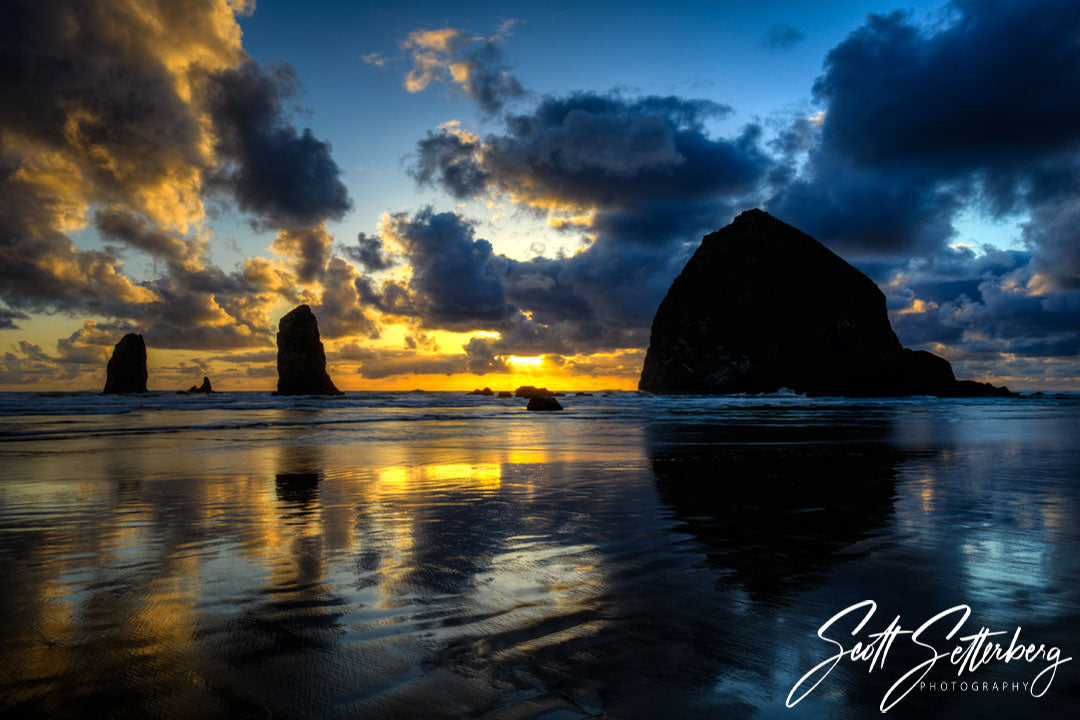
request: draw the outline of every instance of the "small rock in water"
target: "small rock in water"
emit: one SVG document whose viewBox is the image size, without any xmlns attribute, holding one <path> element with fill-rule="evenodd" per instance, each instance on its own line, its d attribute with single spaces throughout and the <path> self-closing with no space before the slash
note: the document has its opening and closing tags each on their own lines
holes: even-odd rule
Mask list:
<svg viewBox="0 0 1080 720">
<path fill-rule="evenodd" d="M 485 387 L 482 389 L 476 389 L 466 394 L 470 395 L 489 396 L 494 395 L 494 391 L 492 391 L 489 387 Z"/>
<path fill-rule="evenodd" d="M 531 398 L 527 406 L 527 410 L 532 411 L 546 411 L 563 410 L 562 405 L 552 396 L 548 395 L 544 396 L 539 395 Z"/>
<path fill-rule="evenodd" d="M 551 391 L 546 388 L 536 388 L 535 386 L 527 385 L 518 388 L 515 392 L 515 397 L 523 398 L 544 397 L 554 395 Z"/>
<path fill-rule="evenodd" d="M 501 398 L 512 398 L 513 396 L 512 392 L 506 391 L 499 391 L 498 393 L 498 397 Z"/>
</svg>

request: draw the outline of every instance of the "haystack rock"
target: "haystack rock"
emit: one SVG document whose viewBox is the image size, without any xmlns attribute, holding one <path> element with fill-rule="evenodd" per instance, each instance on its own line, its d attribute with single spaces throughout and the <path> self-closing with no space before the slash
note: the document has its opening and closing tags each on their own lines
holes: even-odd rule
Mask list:
<svg viewBox="0 0 1080 720">
<path fill-rule="evenodd" d="M 115 346 L 111 357 L 107 365 L 107 377 L 103 394 L 123 393 L 147 393 L 147 380 L 148 376 L 146 346 L 141 335 L 128 333 Z"/>
<path fill-rule="evenodd" d="M 277 360 L 278 378 L 277 395 L 342 395 L 327 373 L 325 353 L 320 337 L 316 318 L 306 303 L 292 310 L 281 319 L 277 336 Z"/>
<path fill-rule="evenodd" d="M 809 395 L 866 396 L 939 395 L 944 396 L 1013 395 L 1007 389 L 970 381 L 957 382 L 948 361 L 929 352 L 903 349 L 889 323 L 884 295 L 872 280 L 813 238 L 758 209 L 741 213 L 730 225 L 706 237 L 670 288 L 654 317 L 650 341 L 638 388 L 654 393 L 687 394 L 768 393 L 784 388 Z"/>
</svg>

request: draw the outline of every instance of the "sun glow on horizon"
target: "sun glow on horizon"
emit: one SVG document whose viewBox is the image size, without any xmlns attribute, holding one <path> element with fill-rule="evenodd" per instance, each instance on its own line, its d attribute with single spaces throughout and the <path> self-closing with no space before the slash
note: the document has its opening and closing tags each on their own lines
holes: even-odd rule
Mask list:
<svg viewBox="0 0 1080 720">
<path fill-rule="evenodd" d="M 505 358 L 507 363 L 514 366 L 535 367 L 539 367 L 542 365 L 545 356 L 520 356 L 510 355 Z"/>
</svg>

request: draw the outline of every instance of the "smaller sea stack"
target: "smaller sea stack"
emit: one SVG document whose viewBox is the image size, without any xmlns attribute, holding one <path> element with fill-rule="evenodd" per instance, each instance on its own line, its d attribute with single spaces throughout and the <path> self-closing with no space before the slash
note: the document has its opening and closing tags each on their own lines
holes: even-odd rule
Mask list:
<svg viewBox="0 0 1080 720">
<path fill-rule="evenodd" d="M 208 377 L 204 377 L 201 386 L 193 386 L 189 388 L 188 393 L 204 393 L 208 394 L 213 392 L 211 383 Z"/>
<path fill-rule="evenodd" d="M 277 336 L 277 359 L 278 381 L 276 395 L 342 395 L 332 381 L 326 370 L 326 361 L 324 348 L 320 338 L 317 321 L 309 306 L 305 304 L 294 309 L 281 319 Z"/>
<path fill-rule="evenodd" d="M 147 393 L 147 380 L 148 376 L 146 347 L 142 335 L 128 333 L 115 346 L 111 357 L 107 365 L 107 377 L 103 394 L 129 393 Z"/>
</svg>

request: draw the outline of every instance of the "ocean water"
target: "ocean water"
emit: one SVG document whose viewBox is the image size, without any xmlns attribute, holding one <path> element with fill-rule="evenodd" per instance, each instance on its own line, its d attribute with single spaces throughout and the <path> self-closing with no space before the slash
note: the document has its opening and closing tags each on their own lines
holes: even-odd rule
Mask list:
<svg viewBox="0 0 1080 720">
<path fill-rule="evenodd" d="M 565 398 L 562 413 L 527 413 L 521 400 L 420 393 L 351 393 L 341 399 L 279 398 L 257 393 L 101 397 L 94 394 L 0 394 L 0 714 L 22 717 L 489 718 L 860 718 L 875 716 L 904 673 L 987 627 L 991 642 L 1033 644 L 1032 657 L 962 668 L 944 656 L 887 712 L 890 717 L 1038 717 L 1075 714 L 1080 686 L 1080 629 L 1080 398 L 843 400 L 796 397 L 661 398 L 622 392 Z M 957 605 L 971 609 L 957 633 L 958 613 L 930 622 L 917 645 L 907 633 Z M 900 634 L 883 634 L 857 662 L 850 652 L 856 642 L 871 643 L 897 616 Z M 824 662 L 823 670 L 791 692 L 807 672 Z M 800 703 L 786 705 L 820 679 Z"/>
</svg>

